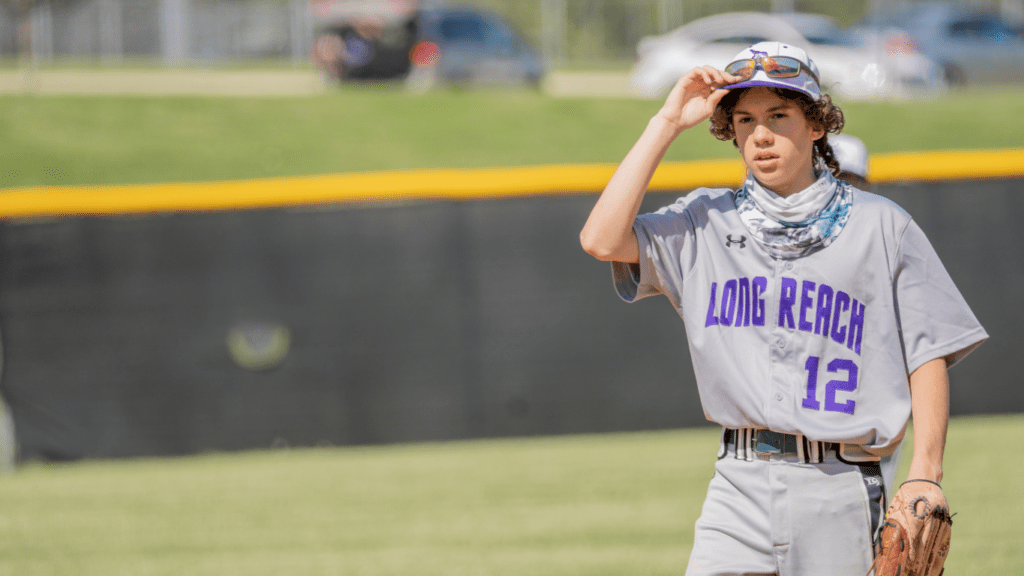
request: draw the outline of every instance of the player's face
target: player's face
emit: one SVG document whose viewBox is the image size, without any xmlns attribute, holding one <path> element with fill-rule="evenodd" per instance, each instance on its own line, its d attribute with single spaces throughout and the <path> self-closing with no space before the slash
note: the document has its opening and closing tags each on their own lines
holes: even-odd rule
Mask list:
<svg viewBox="0 0 1024 576">
<path fill-rule="evenodd" d="M 807 119 L 798 103 L 781 97 L 767 88 L 756 87 L 745 90 L 739 98 L 732 117 L 736 140 L 748 169 L 762 185 L 784 197 L 803 190 L 815 181 L 813 166 L 813 143 L 825 133 L 821 130 L 815 129 Z"/>
</svg>

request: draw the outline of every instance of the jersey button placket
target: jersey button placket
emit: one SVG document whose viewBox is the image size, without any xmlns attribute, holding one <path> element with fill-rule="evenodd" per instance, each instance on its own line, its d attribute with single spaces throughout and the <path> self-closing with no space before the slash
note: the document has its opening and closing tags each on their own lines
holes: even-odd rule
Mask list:
<svg viewBox="0 0 1024 576">
<path fill-rule="evenodd" d="M 779 314 L 780 299 L 782 287 L 782 277 L 792 278 L 793 262 L 779 260 L 776 264 L 776 274 L 773 298 L 774 315 L 766 319 L 771 325 L 770 347 L 771 377 L 769 384 L 766 414 L 768 427 L 784 427 L 788 423 L 793 422 L 792 406 L 786 403 L 788 384 L 792 377 L 793 354 L 792 331 L 785 326 L 780 325 Z"/>
<path fill-rule="evenodd" d="M 782 402 L 786 396 L 778 389 L 783 387 L 784 375 L 781 379 L 780 376 L 788 373 L 790 362 L 785 359 L 789 356 L 785 351 L 787 347 L 787 343 L 786 338 L 780 335 L 775 343 L 778 353 L 777 355 L 780 360 L 777 363 L 773 372 L 775 376 L 772 382 L 772 386 L 775 391 L 772 397 L 777 403 Z M 778 332 L 783 332 L 784 328 L 778 328 Z M 788 411 L 782 410 L 784 414 Z"/>
</svg>

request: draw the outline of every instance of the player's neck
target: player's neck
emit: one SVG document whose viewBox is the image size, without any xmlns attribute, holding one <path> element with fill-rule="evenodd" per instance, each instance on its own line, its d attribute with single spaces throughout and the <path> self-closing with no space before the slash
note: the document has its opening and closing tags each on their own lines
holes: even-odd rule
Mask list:
<svg viewBox="0 0 1024 576">
<path fill-rule="evenodd" d="M 812 168 L 808 168 L 806 171 L 802 170 L 797 173 L 794 178 L 788 181 L 771 185 L 767 185 L 763 182 L 761 182 L 762 187 L 785 199 L 806 189 L 816 182 L 818 178 Z"/>
</svg>

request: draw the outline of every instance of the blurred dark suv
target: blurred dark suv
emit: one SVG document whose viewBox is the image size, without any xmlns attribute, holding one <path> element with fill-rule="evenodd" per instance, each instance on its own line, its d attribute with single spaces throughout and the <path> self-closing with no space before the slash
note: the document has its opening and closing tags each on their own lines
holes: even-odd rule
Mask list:
<svg viewBox="0 0 1024 576">
<path fill-rule="evenodd" d="M 390 2 L 369 13 L 362 5 L 362 11 L 336 10 L 328 14 L 313 14 L 317 21 L 317 34 L 313 52 L 314 60 L 332 76 L 341 80 L 389 80 L 408 79 L 423 83 L 540 84 L 545 70 L 541 56 L 527 44 L 507 20 L 492 12 L 475 7 L 437 6 L 404 12 L 394 10 Z M 345 6 L 344 1 L 335 1 L 338 5 Z"/>
</svg>

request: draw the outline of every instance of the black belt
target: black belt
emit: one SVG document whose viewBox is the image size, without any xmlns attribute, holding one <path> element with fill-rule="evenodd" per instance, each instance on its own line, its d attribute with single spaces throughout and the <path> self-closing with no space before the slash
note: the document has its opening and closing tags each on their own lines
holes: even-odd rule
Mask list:
<svg viewBox="0 0 1024 576">
<path fill-rule="evenodd" d="M 789 455 L 796 455 L 800 453 L 798 445 L 805 440 L 800 436 L 761 429 L 763 430 L 754 430 L 750 443 L 755 453 L 762 455 L 774 454 Z M 736 446 L 739 442 L 739 430 L 731 429 L 725 429 L 723 441 L 727 445 L 732 444 Z M 819 442 L 820 451 L 838 450 L 841 444 L 829 442 Z"/>
<path fill-rule="evenodd" d="M 880 459 L 858 446 L 832 442 L 812 441 L 801 435 L 787 434 L 764 429 L 724 429 L 721 449 L 717 458 L 723 459 L 732 447 L 735 458 L 752 461 L 754 456 L 787 455 L 794 455 L 806 463 L 825 463 L 828 453 L 832 453 L 841 462 L 853 465 L 877 465 Z"/>
</svg>

